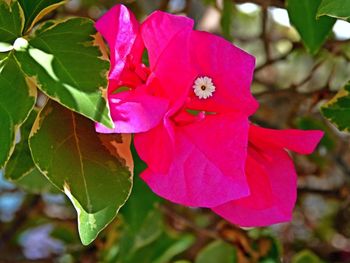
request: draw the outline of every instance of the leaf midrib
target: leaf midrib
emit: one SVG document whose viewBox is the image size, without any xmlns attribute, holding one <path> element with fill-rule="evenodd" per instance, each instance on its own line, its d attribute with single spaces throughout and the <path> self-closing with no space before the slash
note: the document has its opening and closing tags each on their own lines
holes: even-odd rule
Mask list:
<svg viewBox="0 0 350 263">
<path fill-rule="evenodd" d="M 88 191 L 87 182 L 85 176 L 84 166 L 82 156 L 82 154 L 79 142 L 79 138 L 77 132 L 77 126 L 75 117 L 73 112 L 71 112 L 72 120 L 73 133 L 74 139 L 78 153 L 79 158 L 80 170 L 81 175 L 83 180 L 84 188 L 85 193 L 87 202 L 87 208 L 90 214 L 92 211 L 92 206 L 90 197 Z"/>
</svg>

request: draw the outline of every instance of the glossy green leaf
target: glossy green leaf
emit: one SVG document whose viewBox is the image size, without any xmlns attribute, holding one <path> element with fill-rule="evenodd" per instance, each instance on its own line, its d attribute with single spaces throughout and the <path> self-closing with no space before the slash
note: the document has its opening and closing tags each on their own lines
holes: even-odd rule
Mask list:
<svg viewBox="0 0 350 263">
<path fill-rule="evenodd" d="M 308 250 L 304 250 L 296 254 L 292 259 L 292 263 L 323 263 L 323 262 L 317 255 L 312 252 Z"/>
<path fill-rule="evenodd" d="M 13 151 L 15 143 L 15 134 L 21 125 L 25 120 L 34 106 L 36 99 L 37 92 L 35 86 L 29 79 L 25 77 L 18 64 L 15 58 L 10 54 L 2 63 L 0 69 L 0 91 L 1 123 L 1 130 L 2 136 L 0 136 L 0 167 L 3 167 L 8 160 Z"/>
<path fill-rule="evenodd" d="M 317 10 L 322 0 L 287 0 L 287 8 L 290 20 L 293 25 L 296 29 L 300 35 L 302 41 L 309 52 L 315 55 L 326 40 L 331 31 L 336 19 L 329 17 L 323 17 L 316 19 Z"/>
<path fill-rule="evenodd" d="M 328 16 L 332 17 L 349 21 L 350 17 L 350 1 L 348 0 L 322 0 L 321 4 L 318 9 L 317 16 L 318 17 L 324 16 Z"/>
<path fill-rule="evenodd" d="M 132 159 L 130 151 L 130 135 L 102 135 L 95 132 L 94 123 L 80 115 L 70 111 L 53 101 L 49 101 L 37 118 L 34 124 L 29 142 L 34 162 L 42 173 L 46 175 L 53 184 L 64 192 L 69 197 L 78 213 L 78 224 L 81 241 L 86 245 L 92 242 L 101 230 L 105 228 L 114 218 L 129 196 L 132 185 Z"/>
<path fill-rule="evenodd" d="M 21 36 L 24 24 L 24 15 L 22 10 L 20 6 L 17 1 L 7 1 L 1 0 L 0 3 L 0 42 L 6 42 L 12 44 L 17 38 Z"/>
<path fill-rule="evenodd" d="M 14 181 L 18 180 L 22 177 L 36 169 L 35 165 L 32 159 L 29 147 L 28 140 L 29 135 L 33 124 L 35 120 L 37 115 L 37 111 L 33 110 L 27 119 L 23 124 L 20 129 L 20 141 L 16 144 L 15 149 L 5 168 L 5 176 L 7 180 Z"/>
<path fill-rule="evenodd" d="M 340 90 L 336 96 L 327 103 L 326 104 L 322 106 L 321 111 L 326 118 L 328 119 L 340 129 L 338 130 L 346 131 L 350 132 L 350 83 L 348 83 L 344 88 Z"/>
<path fill-rule="evenodd" d="M 113 123 L 110 117 L 106 98 L 106 90 L 107 82 L 106 73 L 110 64 L 101 58 L 102 54 L 98 47 L 93 45 L 95 31 L 93 21 L 83 18 L 74 18 L 64 21 L 54 22 L 50 21 L 43 24 L 34 33 L 29 39 L 29 46 L 23 50 L 19 50 L 15 54 L 22 66 L 22 69 L 37 82 L 38 87 L 48 96 L 66 107 L 106 126 L 113 127 Z"/>
<path fill-rule="evenodd" d="M 221 263 L 233 263 L 237 262 L 236 253 L 236 252 L 235 248 L 231 245 L 222 241 L 214 241 L 208 245 L 198 253 L 195 263 L 210 263 L 214 262 Z"/>
<path fill-rule="evenodd" d="M 25 15 L 25 31 L 27 31 L 31 29 L 36 23 L 46 15 L 65 3 L 65 1 L 63 0 L 18 0 L 20 4 L 21 5 Z"/>
</svg>

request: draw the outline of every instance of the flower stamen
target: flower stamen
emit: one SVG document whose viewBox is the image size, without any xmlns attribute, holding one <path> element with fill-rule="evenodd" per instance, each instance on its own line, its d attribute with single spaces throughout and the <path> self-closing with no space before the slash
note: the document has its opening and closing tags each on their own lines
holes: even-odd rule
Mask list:
<svg viewBox="0 0 350 263">
<path fill-rule="evenodd" d="M 193 87 L 195 95 L 200 99 L 206 99 L 212 96 L 216 88 L 213 83 L 212 79 L 206 76 L 202 77 L 198 77 L 195 81 Z"/>
</svg>

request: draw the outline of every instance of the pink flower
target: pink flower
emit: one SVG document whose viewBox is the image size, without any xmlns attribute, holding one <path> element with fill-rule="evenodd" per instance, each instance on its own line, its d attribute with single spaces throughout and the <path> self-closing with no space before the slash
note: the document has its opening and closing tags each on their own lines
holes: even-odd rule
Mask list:
<svg viewBox="0 0 350 263">
<path fill-rule="evenodd" d="M 251 94 L 250 89 L 255 63 L 254 57 L 221 38 L 211 34 L 193 30 L 193 21 L 189 18 L 172 15 L 157 11 L 148 17 L 141 27 L 126 7 L 119 5 L 110 10 L 96 23 L 96 27 L 108 42 L 111 52 L 111 67 L 109 77 L 108 98 L 115 127 L 112 131 L 97 123 L 96 129 L 100 132 L 116 132 L 135 133 L 134 144 L 139 155 L 149 167 L 140 175 L 155 193 L 171 201 L 189 206 L 210 208 L 216 213 L 233 223 L 243 226 L 261 226 L 290 220 L 296 197 L 296 171 L 287 150 L 308 154 L 312 152 L 323 135 L 321 131 L 311 131 L 289 130 L 279 131 L 262 128 L 249 124 L 248 117 L 256 111 L 258 104 Z M 149 68 L 142 64 L 142 54 L 146 46 L 150 64 Z M 122 91 L 126 86 L 128 91 Z"/>
<path fill-rule="evenodd" d="M 257 108 L 258 104 L 251 94 L 250 86 L 254 69 L 255 58 L 225 40 L 212 34 L 192 30 L 193 21 L 187 18 L 172 15 L 161 12 L 155 12 L 142 24 L 141 35 L 149 54 L 151 72 L 147 84 L 157 90 L 157 95 L 169 101 L 169 107 L 162 121 L 154 128 L 146 132 L 136 134 L 134 142 L 139 156 L 147 163 L 148 167 L 141 176 L 155 193 L 171 201 L 189 206 L 214 207 L 232 200 L 248 196 L 250 192 L 244 170 L 247 150 L 249 122 L 248 118 Z"/>
<path fill-rule="evenodd" d="M 276 130 L 266 129 L 252 125 L 251 124 L 249 132 L 248 154 L 246 164 L 246 173 L 250 190 L 249 196 L 226 203 L 212 209 L 216 213 L 232 223 L 247 227 L 258 226 L 265 226 L 281 222 L 290 221 L 297 196 L 297 175 L 292 161 L 286 149 L 302 154 L 311 154 L 324 134 L 323 132 L 315 130 L 311 131 L 293 130 Z"/>
<path fill-rule="evenodd" d="M 96 124 L 96 131 L 104 133 L 130 133 L 146 131 L 157 125 L 163 117 L 168 106 L 168 102 L 161 98 L 153 95 L 153 91 L 147 87 L 146 82 L 149 74 L 149 70 L 146 66 L 142 64 L 142 55 L 145 48 L 139 33 L 140 26 L 132 13 L 124 5 L 116 5 L 97 21 L 95 26 L 109 44 L 111 66 L 109 74 L 108 99 L 112 118 L 115 125 L 115 129 L 109 129 L 100 124 Z M 128 91 L 123 91 L 126 87 Z"/>
</svg>

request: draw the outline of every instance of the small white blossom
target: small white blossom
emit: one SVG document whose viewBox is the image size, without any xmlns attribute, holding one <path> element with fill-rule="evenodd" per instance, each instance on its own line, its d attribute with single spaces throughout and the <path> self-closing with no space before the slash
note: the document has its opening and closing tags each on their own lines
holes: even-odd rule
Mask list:
<svg viewBox="0 0 350 263">
<path fill-rule="evenodd" d="M 21 37 L 16 39 L 13 45 L 13 49 L 17 51 L 25 50 L 28 46 L 29 44 L 27 40 Z"/>
<path fill-rule="evenodd" d="M 212 96 L 216 88 L 213 83 L 212 79 L 206 76 L 204 77 L 198 77 L 195 81 L 193 86 L 194 92 L 199 99 L 206 99 Z"/>
</svg>

